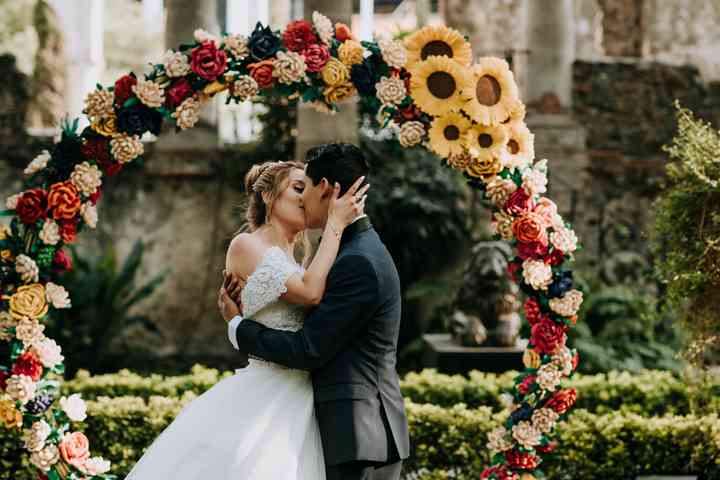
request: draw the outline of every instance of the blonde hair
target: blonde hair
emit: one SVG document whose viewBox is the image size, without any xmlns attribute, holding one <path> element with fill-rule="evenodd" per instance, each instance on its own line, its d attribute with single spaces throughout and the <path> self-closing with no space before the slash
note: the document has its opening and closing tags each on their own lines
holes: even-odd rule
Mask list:
<svg viewBox="0 0 720 480">
<path fill-rule="evenodd" d="M 303 169 L 303 165 L 298 162 L 291 161 L 289 162 L 267 162 L 253 166 L 245 176 L 245 187 L 248 198 L 247 206 L 245 215 L 248 229 L 253 232 L 267 223 L 271 215 L 274 202 L 286 188 L 289 175 L 293 168 Z M 266 194 L 266 199 L 262 197 Z"/>
</svg>

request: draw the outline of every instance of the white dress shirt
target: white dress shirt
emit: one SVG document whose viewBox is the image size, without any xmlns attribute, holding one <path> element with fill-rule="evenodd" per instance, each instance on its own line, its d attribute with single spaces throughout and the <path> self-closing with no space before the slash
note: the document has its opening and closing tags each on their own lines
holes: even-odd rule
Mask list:
<svg viewBox="0 0 720 480">
<path fill-rule="evenodd" d="M 234 317 L 228 322 L 228 334 L 229 340 L 235 349 L 239 351 L 239 347 L 237 341 L 237 337 L 236 332 L 238 327 L 240 323 L 243 319 L 242 315 L 239 314 Z M 367 217 L 367 215 L 363 214 L 354 219 L 351 223 L 352 224 L 363 218 Z"/>
</svg>

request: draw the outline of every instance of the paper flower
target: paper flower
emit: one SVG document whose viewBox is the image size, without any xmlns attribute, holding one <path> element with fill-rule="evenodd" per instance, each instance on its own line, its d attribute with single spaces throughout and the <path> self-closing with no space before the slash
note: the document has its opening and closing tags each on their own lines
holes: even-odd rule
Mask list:
<svg viewBox="0 0 720 480">
<path fill-rule="evenodd" d="M 242 75 L 233 82 L 231 93 L 240 100 L 243 101 L 253 98 L 259 93 L 259 87 L 255 79 L 248 75 Z"/>
<path fill-rule="evenodd" d="M 48 208 L 55 220 L 73 220 L 77 214 L 80 208 L 81 202 L 80 198 L 78 194 L 78 190 L 71 180 L 63 182 L 58 182 L 51 185 L 48 195 Z"/>
<path fill-rule="evenodd" d="M 175 52 L 169 49 L 165 54 L 162 62 L 167 75 L 172 78 L 183 77 L 190 72 L 190 66 L 187 55 L 181 52 Z"/>
<path fill-rule="evenodd" d="M 312 17 L 313 24 L 318 35 L 322 43 L 329 46 L 331 44 L 334 32 L 334 29 L 332 23 L 329 18 L 322 14 L 314 10 Z"/>
<path fill-rule="evenodd" d="M 139 80 L 137 84 L 132 87 L 132 90 L 140 100 L 144 104 L 151 108 L 159 108 L 165 101 L 165 94 L 163 88 L 158 84 L 150 80 Z"/>
<path fill-rule="evenodd" d="M 500 236 L 504 240 L 512 240 L 514 234 L 512 229 L 513 221 L 513 217 L 501 211 L 493 212 L 493 219 L 491 223 L 491 228 L 494 234 Z"/>
<path fill-rule="evenodd" d="M 48 282 L 45 286 L 46 297 L 48 302 L 53 305 L 53 307 L 57 309 L 70 308 L 71 305 L 68 292 L 66 290 L 63 286 Z"/>
<path fill-rule="evenodd" d="M 451 111 L 459 110 L 464 105 L 460 93 L 470 80 L 464 69 L 456 62 L 444 57 L 429 57 L 428 59 L 414 64 L 411 68 L 410 89 L 415 104 L 423 111 L 434 116 L 442 115 Z"/>
<path fill-rule="evenodd" d="M 110 142 L 111 152 L 116 161 L 122 164 L 127 163 L 133 160 L 144 153 L 144 148 L 142 143 L 137 135 L 131 136 L 124 134 L 116 134 Z"/>
<path fill-rule="evenodd" d="M 19 376 L 27 376 L 31 378 L 33 382 L 37 382 L 41 378 L 43 371 L 43 367 L 37 356 L 31 352 L 25 352 L 16 359 L 11 371 L 12 375 Z"/>
<path fill-rule="evenodd" d="M 45 472 L 49 471 L 53 465 L 54 465 L 59 461 L 60 457 L 58 448 L 52 444 L 48 444 L 41 450 L 37 452 L 33 452 L 30 458 L 30 462 L 39 469 Z"/>
<path fill-rule="evenodd" d="M 31 377 L 26 375 L 13 375 L 7 380 L 6 387 L 6 394 L 11 398 L 24 404 L 28 402 L 35 394 L 37 386 Z"/>
<path fill-rule="evenodd" d="M 330 53 L 326 45 L 319 44 L 314 44 L 306 48 L 302 53 L 306 63 L 308 72 L 320 72 L 325 66 L 330 58 Z"/>
<path fill-rule="evenodd" d="M 73 184 L 78 190 L 88 197 L 95 193 L 95 192 L 102 184 L 102 173 L 98 168 L 98 167 L 87 162 L 83 162 L 76 165 L 70 177 Z"/>
<path fill-rule="evenodd" d="M 113 92 L 105 90 L 96 90 L 89 92 L 85 99 L 85 104 L 84 113 L 92 118 L 102 118 L 112 114 L 114 114 L 114 97 Z"/>
<path fill-rule="evenodd" d="M 111 463 L 101 457 L 93 457 L 88 459 L 80 465 L 78 467 L 82 472 L 88 475 L 94 476 L 99 475 L 106 473 L 110 470 Z"/>
<path fill-rule="evenodd" d="M 570 317 L 576 314 L 582 304 L 583 298 L 583 293 L 574 289 L 568 291 L 560 298 L 554 298 L 550 299 L 549 303 L 550 309 L 561 316 Z"/>
<path fill-rule="evenodd" d="M 405 98 L 407 94 L 405 87 L 404 81 L 395 77 L 382 77 L 378 83 L 376 83 L 376 96 L 384 106 L 400 104 Z"/>
<path fill-rule="evenodd" d="M 303 57 L 299 54 L 292 51 L 288 52 L 279 51 L 273 63 L 274 68 L 272 73 L 274 77 L 278 78 L 278 82 L 288 85 L 300 81 L 305 77 L 306 65 Z"/>
<path fill-rule="evenodd" d="M 470 121 L 458 112 L 450 112 L 443 115 L 435 117 L 432 122 L 429 131 L 429 138 L 430 148 L 437 154 L 442 157 L 447 157 L 451 155 L 457 155 L 465 152 L 469 153 L 464 147 L 464 137 L 471 125 Z M 468 161 L 463 169 L 468 167 L 472 160 L 469 155 Z"/>
<path fill-rule="evenodd" d="M 497 176 L 487 182 L 486 187 L 486 194 L 496 206 L 501 207 L 506 203 L 510 195 L 517 190 L 516 184 L 511 179 L 507 179 Z"/>
<path fill-rule="evenodd" d="M 228 49 L 234 58 L 239 61 L 244 60 L 250 53 L 248 45 L 248 40 L 246 36 L 240 35 L 227 35 L 224 40 L 225 45 Z"/>
<path fill-rule="evenodd" d="M 16 258 L 15 271 L 20 275 L 21 279 L 24 283 L 32 283 L 38 281 L 39 273 L 39 269 L 36 263 L 32 258 L 22 254 Z"/>
<path fill-rule="evenodd" d="M 191 51 L 191 58 L 190 67 L 192 71 L 202 78 L 210 82 L 216 80 L 218 76 L 225 71 L 227 64 L 227 56 L 224 50 L 219 50 L 216 44 L 213 42 L 206 41 Z"/>
<path fill-rule="evenodd" d="M 550 235 L 550 241 L 556 248 L 566 253 L 572 253 L 577 249 L 578 239 L 574 231 L 568 228 L 555 226 L 553 231 Z"/>
<path fill-rule="evenodd" d="M 505 166 L 510 169 L 522 169 L 528 166 L 534 159 L 534 136 L 529 130 L 524 122 L 519 121 L 507 123 L 508 141 L 506 145 L 507 155 L 504 156 Z"/>
<path fill-rule="evenodd" d="M 469 165 L 472 160 L 472 156 L 470 155 L 468 151 L 463 149 L 461 152 L 455 154 L 451 154 L 447 156 L 447 164 L 452 168 L 459 171 L 464 171 Z"/>
<path fill-rule="evenodd" d="M 523 277 L 526 283 L 536 290 L 546 290 L 548 286 L 552 283 L 552 270 L 550 266 L 541 261 L 535 260 L 525 260 L 523 263 Z"/>
<path fill-rule="evenodd" d="M 30 429 L 26 430 L 24 437 L 25 448 L 31 452 L 37 452 L 43 449 L 45 445 L 45 442 L 52 431 L 50 425 L 44 420 L 41 420 L 34 422 Z"/>
<path fill-rule="evenodd" d="M 512 74 L 506 61 L 493 57 L 483 57 L 472 68 L 472 80 L 468 82 L 462 92 L 464 101 L 463 110 L 476 122 L 483 124 L 496 125 L 506 120 L 510 115 L 511 108 L 516 106 L 518 99 L 518 90 Z"/>
<path fill-rule="evenodd" d="M 547 355 L 551 355 L 555 353 L 558 347 L 563 346 L 566 340 L 565 332 L 563 327 L 545 315 L 541 320 L 532 326 L 531 331 L 531 336 L 530 340 L 532 344 L 538 352 Z"/>
<path fill-rule="evenodd" d="M 407 148 L 421 143 L 425 135 L 425 129 L 423 124 L 418 121 L 410 121 L 402 124 L 398 136 L 399 142 L 403 147 Z"/>
<path fill-rule="evenodd" d="M 59 401 L 60 406 L 71 421 L 79 422 L 84 420 L 88 417 L 86 413 L 87 409 L 86 403 L 79 394 L 74 394 L 67 397 L 61 397 Z"/>
<path fill-rule="evenodd" d="M 19 202 L 19 200 L 22 195 L 23 194 L 14 194 L 6 198 L 6 200 L 5 204 L 7 209 L 11 210 L 15 210 L 16 209 Z"/>
<path fill-rule="evenodd" d="M 350 97 L 357 91 L 351 82 L 345 82 L 345 83 L 333 86 L 328 86 L 324 88 L 323 93 L 325 99 L 327 103 L 337 103 Z"/>
<path fill-rule="evenodd" d="M 182 130 L 191 128 L 196 124 L 200 117 L 201 103 L 193 97 L 190 97 L 185 100 L 175 111 L 171 116 L 176 119 L 177 126 Z"/>
<path fill-rule="evenodd" d="M 331 57 L 321 71 L 321 77 L 327 86 L 335 86 L 343 84 L 348 81 L 350 76 L 348 67 L 339 60 L 333 57 Z"/>
<path fill-rule="evenodd" d="M 44 338 L 41 340 L 33 343 L 31 349 L 35 354 L 43 365 L 48 368 L 51 368 L 63 362 L 65 357 L 61 353 L 61 348 L 54 339 Z"/>
<path fill-rule="evenodd" d="M 532 422 L 533 426 L 541 432 L 545 434 L 550 433 L 556 424 L 557 420 L 559 419 L 559 415 L 553 410 L 546 408 L 540 408 L 534 412 L 532 418 Z"/>
<path fill-rule="evenodd" d="M 487 448 L 492 452 L 502 452 L 508 450 L 513 446 L 509 438 L 508 431 L 503 427 L 497 427 L 488 433 L 488 441 Z"/>
<path fill-rule="evenodd" d="M 0 421 L 6 428 L 10 429 L 21 428 L 23 423 L 23 417 L 21 412 L 16 409 L 15 403 L 16 402 L 4 399 L 0 399 Z"/>
<path fill-rule="evenodd" d="M 45 291 L 43 285 L 36 283 L 34 284 L 21 286 L 17 290 L 10 298 L 10 309 L 12 316 L 22 321 L 26 317 L 32 319 L 36 319 L 42 317 L 47 313 L 48 307 L 45 300 Z"/>
<path fill-rule="evenodd" d="M 96 206 L 89 202 L 87 202 L 81 205 L 80 213 L 85 223 L 89 228 L 94 229 L 96 228 L 98 220 L 98 215 Z"/>
<path fill-rule="evenodd" d="M 544 390 L 550 391 L 554 391 L 560 383 L 563 377 L 562 372 L 553 364 L 544 364 L 538 369 L 537 382 L 540 387 Z"/>
<path fill-rule="evenodd" d="M 465 145 L 472 155 L 484 160 L 494 158 L 501 159 L 505 151 L 509 136 L 508 131 L 504 125 L 491 126 L 475 124 L 466 133 L 464 138 Z"/>
<path fill-rule="evenodd" d="M 40 240 L 47 245 L 56 245 L 60 240 L 59 226 L 56 222 L 50 219 L 46 219 L 40 232 L 39 235 Z"/>
<path fill-rule="evenodd" d="M 415 64 L 425 60 L 434 56 L 444 56 L 455 62 L 460 66 L 469 66 L 472 60 L 471 46 L 460 33 L 454 29 L 443 26 L 427 26 L 407 36 L 404 43 L 407 49 L 407 69 L 412 68 Z"/>
<path fill-rule="evenodd" d="M 529 422 L 525 421 L 522 421 L 512 427 L 512 436 L 520 445 L 527 449 L 531 449 L 535 446 L 540 444 L 542 433 Z"/>
<path fill-rule="evenodd" d="M 404 45 L 401 41 L 397 40 L 382 39 L 378 41 L 378 45 L 381 51 L 381 55 L 386 64 L 393 68 L 399 69 L 404 67 L 407 62 L 408 56 L 407 51 Z"/>
<path fill-rule="evenodd" d="M 46 218 L 47 214 L 47 193 L 42 188 L 32 188 L 27 190 L 20 195 L 16 197 L 15 205 L 10 209 L 15 209 L 21 222 L 26 225 L 31 225 L 35 223 L 40 219 Z M 9 198 L 7 208 L 11 207 Z"/>
<path fill-rule="evenodd" d="M 363 63 L 364 55 L 364 49 L 360 42 L 353 40 L 345 40 L 338 48 L 338 57 L 340 61 L 349 67 L 355 64 Z"/>
<path fill-rule="evenodd" d="M 43 150 L 40 154 L 33 159 L 24 170 L 24 174 L 28 176 L 32 175 L 44 169 L 47 165 L 51 158 L 51 154 L 47 150 Z"/>
<path fill-rule="evenodd" d="M 523 363 L 526 368 L 535 369 L 539 368 L 541 364 L 541 359 L 538 353 L 533 349 L 526 349 L 523 355 Z"/>
</svg>

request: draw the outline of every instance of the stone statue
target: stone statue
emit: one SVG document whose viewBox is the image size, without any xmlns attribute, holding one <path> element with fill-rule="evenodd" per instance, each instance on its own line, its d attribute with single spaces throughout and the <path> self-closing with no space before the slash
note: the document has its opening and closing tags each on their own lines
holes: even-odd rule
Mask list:
<svg viewBox="0 0 720 480">
<path fill-rule="evenodd" d="M 458 293 L 454 303 L 454 311 L 451 321 L 451 330 L 455 341 L 464 346 L 497 346 L 508 347 L 516 345 L 520 327 L 518 288 L 509 278 L 506 271 L 508 260 L 512 254 L 509 243 L 498 241 L 483 241 L 473 247 L 470 258 L 463 275 L 463 284 Z"/>
</svg>

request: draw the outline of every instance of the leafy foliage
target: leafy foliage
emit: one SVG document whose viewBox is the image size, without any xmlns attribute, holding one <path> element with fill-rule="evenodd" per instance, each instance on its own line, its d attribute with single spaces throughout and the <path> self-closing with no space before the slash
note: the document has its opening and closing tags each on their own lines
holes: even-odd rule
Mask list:
<svg viewBox="0 0 720 480">
<path fill-rule="evenodd" d="M 673 161 L 667 166 L 668 184 L 655 203 L 654 244 L 659 257 L 656 265 L 661 278 L 667 285 L 667 295 L 670 302 L 682 311 L 678 318 L 695 339 L 702 341 L 715 336 L 720 330 L 720 230 L 720 134 L 708 124 L 695 118 L 692 112 L 676 103 L 678 124 L 677 136 L 664 148 Z M 715 343 L 720 345 L 720 337 L 715 337 Z"/>
<path fill-rule="evenodd" d="M 158 330 L 150 318 L 144 315 L 136 315 L 131 312 L 133 306 L 150 296 L 163 281 L 169 272 L 163 272 L 144 283 L 139 284 L 138 275 L 142 265 L 145 248 L 144 242 L 138 240 L 123 263 L 119 264 L 115 248 L 111 246 L 95 258 L 82 258 L 73 247 L 74 270 L 65 275 L 66 287 L 72 300 L 72 308 L 64 310 L 48 322 L 45 333 L 57 340 L 63 347 L 68 373 L 72 375 L 80 368 L 91 366 L 97 370 L 102 370 L 105 362 L 110 344 L 129 326 L 139 324 L 157 334 Z"/>
</svg>

